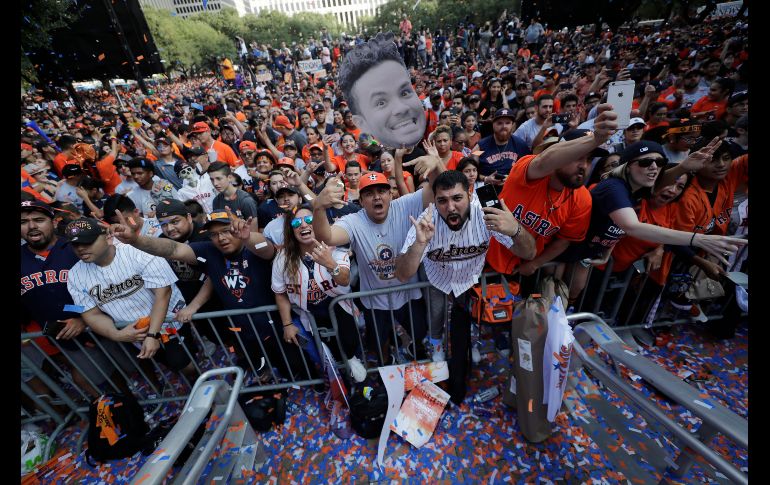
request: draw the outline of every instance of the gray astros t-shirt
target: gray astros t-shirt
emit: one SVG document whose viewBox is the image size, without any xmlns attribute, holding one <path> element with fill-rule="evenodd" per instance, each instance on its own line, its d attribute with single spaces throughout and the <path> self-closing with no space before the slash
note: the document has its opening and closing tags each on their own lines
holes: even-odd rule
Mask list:
<svg viewBox="0 0 770 485">
<path fill-rule="evenodd" d="M 220 192 L 214 199 L 212 205 L 214 211 L 225 210 L 225 206 L 229 207 L 232 212 L 237 216 L 245 220 L 251 217 L 257 217 L 257 204 L 253 197 L 248 193 L 237 188 L 235 200 L 225 200 L 224 195 Z"/>
<path fill-rule="evenodd" d="M 343 229 L 348 233 L 360 272 L 361 290 L 366 291 L 391 287 L 403 284 L 395 276 L 395 260 L 412 225 L 409 215 L 417 219 L 423 210 L 422 188 L 415 193 L 400 197 L 391 202 L 386 221 L 380 225 L 371 221 L 364 210 L 340 218 L 334 225 Z M 392 309 L 398 309 L 409 300 L 421 298 L 420 290 L 399 291 L 391 294 Z M 360 299 L 367 309 L 389 310 L 388 295 L 378 295 L 371 297 L 364 297 Z M 418 282 L 417 274 L 406 283 Z"/>
</svg>

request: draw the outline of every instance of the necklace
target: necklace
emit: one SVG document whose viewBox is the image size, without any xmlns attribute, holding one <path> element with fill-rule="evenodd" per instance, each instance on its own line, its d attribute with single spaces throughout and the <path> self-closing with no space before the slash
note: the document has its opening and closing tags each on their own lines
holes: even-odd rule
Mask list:
<svg viewBox="0 0 770 485">
<path fill-rule="evenodd" d="M 546 192 L 548 204 L 550 204 L 550 208 L 548 210 L 549 214 L 558 208 L 565 203 L 571 194 L 571 189 L 567 194 L 567 195 L 562 202 L 563 193 L 569 189 L 564 188 L 559 192 L 559 196 L 558 196 L 555 204 L 550 195 L 552 188 L 547 186 L 547 194 Z"/>
</svg>

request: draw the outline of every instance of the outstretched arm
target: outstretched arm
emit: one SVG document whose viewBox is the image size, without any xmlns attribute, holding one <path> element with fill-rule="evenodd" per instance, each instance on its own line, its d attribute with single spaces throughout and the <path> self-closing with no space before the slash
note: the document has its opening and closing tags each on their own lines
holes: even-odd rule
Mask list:
<svg viewBox="0 0 770 485">
<path fill-rule="evenodd" d="M 179 243 L 170 239 L 142 236 L 140 235 L 141 225 L 131 217 L 125 218 L 120 211 L 116 210 L 116 214 L 119 220 L 119 224 L 113 224 L 111 227 L 112 234 L 120 241 L 126 244 L 130 244 L 140 250 L 150 254 L 168 259 L 180 261 L 193 265 L 197 264 L 197 259 L 193 250 L 189 245 Z"/>
</svg>

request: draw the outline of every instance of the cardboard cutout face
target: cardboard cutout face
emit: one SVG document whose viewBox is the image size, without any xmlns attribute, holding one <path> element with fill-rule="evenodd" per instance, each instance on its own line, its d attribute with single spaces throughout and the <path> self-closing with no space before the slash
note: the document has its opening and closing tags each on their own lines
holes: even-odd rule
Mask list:
<svg viewBox="0 0 770 485">
<path fill-rule="evenodd" d="M 395 148 L 415 146 L 422 138 L 427 124 L 422 102 L 412 86 L 409 74 L 401 59 L 393 39 L 393 33 L 379 34 L 368 42 L 358 46 L 345 57 L 341 66 L 338 82 L 353 114 L 353 121 L 363 132 L 369 133 L 383 145 Z"/>
</svg>

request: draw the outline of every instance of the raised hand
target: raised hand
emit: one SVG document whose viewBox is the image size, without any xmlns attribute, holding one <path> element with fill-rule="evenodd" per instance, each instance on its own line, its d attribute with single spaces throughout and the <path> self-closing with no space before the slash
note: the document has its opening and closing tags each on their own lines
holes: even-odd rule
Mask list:
<svg viewBox="0 0 770 485">
<path fill-rule="evenodd" d="M 690 153 L 685 160 L 681 162 L 682 167 L 691 172 L 700 170 L 706 163 L 712 159 L 715 151 L 722 144 L 722 139 L 717 136 L 707 145 L 696 152 Z"/>
<path fill-rule="evenodd" d="M 119 222 L 118 224 L 112 224 L 110 227 L 110 233 L 121 242 L 127 244 L 132 244 L 136 242 L 140 235 L 142 224 L 138 222 L 132 217 L 125 218 L 121 212 L 116 209 L 115 213 L 118 218 Z"/>
<path fill-rule="evenodd" d="M 417 158 L 402 164 L 403 167 L 414 166 L 414 174 L 424 178 L 433 170 L 437 167 L 440 162 L 438 155 L 429 154 Z"/>
<path fill-rule="evenodd" d="M 598 114 L 594 124 L 594 138 L 598 143 L 600 145 L 607 141 L 612 134 L 618 129 L 617 121 L 617 113 L 611 110 L 614 108 L 608 103 L 603 103 L 598 106 L 597 109 Z"/>
<path fill-rule="evenodd" d="M 487 228 L 512 237 L 515 234 L 519 231 L 520 224 L 515 218 L 512 213 L 507 207 L 504 200 L 500 199 L 503 210 L 492 207 L 485 207 L 481 209 L 485 214 L 484 219 L 487 224 Z"/>
<path fill-rule="evenodd" d="M 338 174 L 328 180 L 324 188 L 318 196 L 313 200 L 313 206 L 327 209 L 337 204 L 345 204 L 344 198 L 344 184 L 341 180 L 341 174 Z"/>
<path fill-rule="evenodd" d="M 424 216 L 417 220 L 410 215 L 409 218 L 415 228 L 416 234 L 415 242 L 421 244 L 427 244 L 432 238 L 435 233 L 435 226 L 432 220 L 433 216 L 433 210 L 434 206 L 432 202 L 426 211 Z"/>
<path fill-rule="evenodd" d="M 250 232 L 251 234 L 250 226 L 253 218 L 251 217 L 247 220 L 240 219 L 234 214 L 228 206 L 224 206 L 228 216 L 231 220 L 231 225 L 230 229 L 234 237 L 246 241 L 250 238 Z"/>
<path fill-rule="evenodd" d="M 437 157 L 439 156 L 438 151 L 435 146 L 435 143 L 429 138 L 423 141 L 423 147 L 428 155 L 431 155 Z"/>
<path fill-rule="evenodd" d="M 333 269 L 337 264 L 332 255 L 332 248 L 325 243 L 319 242 L 315 239 L 313 239 L 314 247 L 311 252 L 306 253 L 306 256 L 310 257 L 313 261 L 329 269 Z"/>
</svg>

